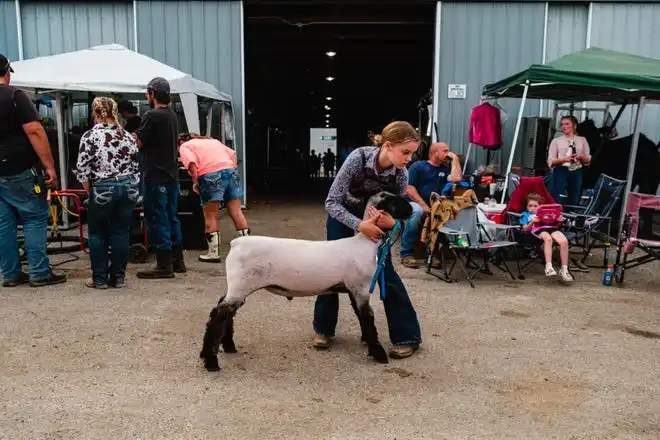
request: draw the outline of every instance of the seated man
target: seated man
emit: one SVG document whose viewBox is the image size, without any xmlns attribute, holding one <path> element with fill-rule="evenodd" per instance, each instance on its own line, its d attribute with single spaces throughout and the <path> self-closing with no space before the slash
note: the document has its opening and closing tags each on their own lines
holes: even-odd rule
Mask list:
<svg viewBox="0 0 660 440">
<path fill-rule="evenodd" d="M 430 148 L 428 161 L 416 161 L 409 168 L 409 180 L 406 192 L 413 209 L 413 215 L 406 221 L 401 243 L 401 263 L 407 268 L 419 268 L 418 262 L 413 256 L 414 247 L 420 236 L 420 227 L 424 214 L 430 212 L 430 196 L 432 192 L 440 193 L 447 182 L 458 182 L 463 178 L 459 159 L 454 153 L 450 152 L 447 143 L 433 143 Z"/>
</svg>

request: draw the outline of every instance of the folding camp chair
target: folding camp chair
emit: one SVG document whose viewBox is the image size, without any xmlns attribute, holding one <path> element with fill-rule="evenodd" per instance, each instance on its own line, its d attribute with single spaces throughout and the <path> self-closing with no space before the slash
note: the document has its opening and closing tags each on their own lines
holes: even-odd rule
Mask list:
<svg viewBox="0 0 660 440">
<path fill-rule="evenodd" d="M 645 229 L 651 230 L 651 237 L 639 237 L 640 233 L 643 228 L 641 223 L 645 220 L 653 222 L 653 215 L 641 217 L 640 210 L 653 210 L 652 214 L 660 215 L 660 197 L 652 195 L 633 193 L 629 193 L 622 231 L 617 243 L 617 251 L 615 267 L 615 280 L 619 283 L 623 283 L 626 270 L 646 264 L 653 261 L 660 261 L 660 238 L 653 234 L 653 224 Z M 636 258 L 629 260 L 628 257 L 636 249 L 641 250 L 644 254 Z"/>
<path fill-rule="evenodd" d="M 571 238 L 567 237 L 573 244 L 583 249 L 583 256 L 581 260 L 573 260 L 574 264 L 580 268 L 593 267 L 607 267 L 609 246 L 617 239 L 611 237 L 612 220 L 616 214 L 620 204 L 620 200 L 626 185 L 626 181 L 616 179 L 601 173 L 594 188 L 594 195 L 586 206 L 578 206 L 564 205 L 564 216 L 567 220 L 566 225 L 566 231 L 575 235 Z M 589 266 L 584 264 L 593 249 L 604 249 L 603 265 Z"/>
<path fill-rule="evenodd" d="M 439 275 L 430 271 L 430 260 L 427 272 L 446 282 L 454 282 L 450 278 L 455 266 L 458 265 L 468 281 L 470 286 L 474 288 L 474 279 L 477 274 L 482 273 L 493 275 L 489 268 L 489 263 L 510 275 L 512 279 L 516 279 L 507 264 L 505 250 L 515 250 L 516 242 L 508 240 L 495 240 L 478 220 L 477 207 L 467 207 L 459 211 L 454 220 L 448 220 L 443 227 L 438 230 L 439 236 L 434 251 L 430 255 L 434 255 L 441 245 L 440 253 L 444 275 Z M 494 228 L 507 238 L 511 230 L 518 227 L 513 226 L 489 224 L 488 228 Z M 445 259 L 446 254 L 453 256 L 454 261 L 449 269 Z M 480 264 L 473 257 L 479 255 L 483 258 Z M 469 273 L 468 268 L 474 270 Z"/>
</svg>

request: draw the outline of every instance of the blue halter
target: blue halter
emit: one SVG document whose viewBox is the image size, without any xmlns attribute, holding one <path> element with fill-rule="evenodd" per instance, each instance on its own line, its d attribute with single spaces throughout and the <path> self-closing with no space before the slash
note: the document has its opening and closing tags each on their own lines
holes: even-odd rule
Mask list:
<svg viewBox="0 0 660 440">
<path fill-rule="evenodd" d="M 396 241 L 395 239 L 397 234 L 401 227 L 401 222 L 397 220 L 394 227 L 390 231 L 381 245 L 379 246 L 377 256 L 377 267 L 371 282 L 369 292 L 373 293 L 377 281 L 380 289 L 380 298 L 382 302 L 385 299 L 386 289 L 384 266 L 392 247 Z"/>
</svg>

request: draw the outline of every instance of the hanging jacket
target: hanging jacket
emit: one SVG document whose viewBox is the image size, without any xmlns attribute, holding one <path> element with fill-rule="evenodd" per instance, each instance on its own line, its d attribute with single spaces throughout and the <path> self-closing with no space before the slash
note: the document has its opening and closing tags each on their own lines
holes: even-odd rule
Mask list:
<svg viewBox="0 0 660 440">
<path fill-rule="evenodd" d="M 502 130 L 501 115 L 498 108 L 486 102 L 485 102 L 473 108 L 470 118 L 468 139 L 470 143 L 481 146 L 485 148 L 494 149 L 500 148 L 502 144 Z"/>
</svg>

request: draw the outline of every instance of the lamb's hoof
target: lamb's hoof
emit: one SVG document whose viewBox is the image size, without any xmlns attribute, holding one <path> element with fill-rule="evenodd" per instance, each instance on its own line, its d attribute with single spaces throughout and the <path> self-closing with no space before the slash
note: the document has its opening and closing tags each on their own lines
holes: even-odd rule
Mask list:
<svg viewBox="0 0 660 440">
<path fill-rule="evenodd" d="M 286 299 L 290 301 L 294 298 L 290 296 L 289 296 L 285 297 L 288 298 Z"/>
<path fill-rule="evenodd" d="M 386 364 L 389 363 L 389 359 L 385 350 L 382 346 L 379 345 L 379 346 L 371 348 L 369 351 L 369 355 L 368 356 L 373 359 L 377 362 L 382 364 Z"/>
<path fill-rule="evenodd" d="M 223 347 L 223 351 L 226 353 L 236 353 L 238 352 L 236 347 L 234 343 L 232 341 L 231 343 L 227 343 L 222 345 Z"/>
<path fill-rule="evenodd" d="M 210 372 L 216 372 L 220 370 L 220 367 L 217 358 L 213 357 L 214 358 L 204 358 L 204 365 L 206 370 Z"/>
</svg>

